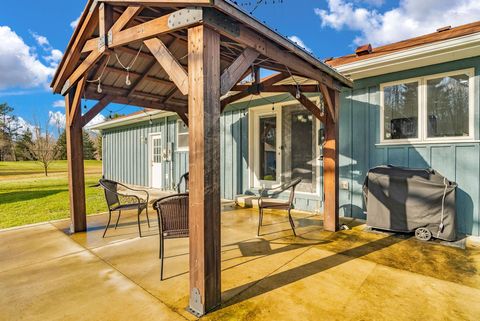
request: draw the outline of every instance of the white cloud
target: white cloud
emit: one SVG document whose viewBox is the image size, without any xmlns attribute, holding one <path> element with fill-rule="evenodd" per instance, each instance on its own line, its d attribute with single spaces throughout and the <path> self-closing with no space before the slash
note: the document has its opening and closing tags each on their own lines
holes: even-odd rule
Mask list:
<svg viewBox="0 0 480 321">
<path fill-rule="evenodd" d="M 55 112 L 53 111 L 49 111 L 49 125 L 54 127 L 61 128 L 65 128 L 66 122 L 66 115 L 63 113 L 59 111 Z"/>
<path fill-rule="evenodd" d="M 398 6 L 385 12 L 381 12 L 358 5 L 358 1 L 336 0 L 328 0 L 328 10 L 316 8 L 315 13 L 320 17 L 323 27 L 328 27 L 338 30 L 346 29 L 361 32 L 353 41 L 357 45 L 368 43 L 377 46 L 410 38 L 420 35 L 434 32 L 437 28 L 449 25 L 456 26 L 475 21 L 480 20 L 480 7 L 477 0 L 459 0 L 455 1 L 447 0 L 401 0 Z"/>
<path fill-rule="evenodd" d="M 36 132 L 35 131 L 35 126 L 30 123 L 21 117 L 18 117 L 16 121 L 16 122 L 19 127 L 18 133 L 20 134 L 24 134 L 28 129 L 32 133 Z"/>
<path fill-rule="evenodd" d="M 63 100 L 57 100 L 53 102 L 52 106 L 56 108 L 65 108 L 65 101 Z"/>
<path fill-rule="evenodd" d="M 86 125 L 89 126 L 93 126 L 102 123 L 106 120 L 105 116 L 102 115 L 102 114 L 98 114 Z"/>
<path fill-rule="evenodd" d="M 50 66 L 56 68 L 61 60 L 63 56 L 63 52 L 57 49 L 52 49 L 49 55 L 45 56 L 44 57 L 45 60 L 50 63 Z"/>
<path fill-rule="evenodd" d="M 2 44 L 0 47 L 0 77 L 0 89 L 21 87 L 22 88 L 32 88 L 42 86 L 47 87 L 49 80 L 53 75 L 55 71 L 55 67 L 46 65 L 39 60 L 35 52 L 35 49 L 30 47 L 8 26 L 0 26 L 0 41 Z"/>
<path fill-rule="evenodd" d="M 81 14 L 79 17 L 74 20 L 70 23 L 71 28 L 74 29 L 76 28 L 80 20 L 81 16 Z"/>
<path fill-rule="evenodd" d="M 288 37 L 291 41 L 295 43 L 302 48 L 309 52 L 313 52 L 312 51 L 308 46 L 307 47 L 303 40 L 298 37 L 299 36 L 293 35 L 289 37 Z"/>
<path fill-rule="evenodd" d="M 43 47 L 50 48 L 50 44 L 48 39 L 44 36 L 38 34 L 34 32 L 30 32 L 37 43 L 39 45 Z"/>
</svg>

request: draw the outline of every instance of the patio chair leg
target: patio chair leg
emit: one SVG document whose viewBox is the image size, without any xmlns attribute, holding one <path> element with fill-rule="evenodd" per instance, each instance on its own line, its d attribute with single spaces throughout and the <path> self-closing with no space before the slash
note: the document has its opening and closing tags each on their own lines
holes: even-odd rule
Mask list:
<svg viewBox="0 0 480 321">
<path fill-rule="evenodd" d="M 294 236 L 297 236 L 295 231 L 295 227 L 293 219 L 291 215 L 291 211 L 290 208 L 288 211 L 288 215 L 290 223 Z"/>
<path fill-rule="evenodd" d="M 257 232 L 257 236 L 260 236 L 260 229 L 262 225 L 263 219 L 263 209 L 261 208 L 259 208 L 259 219 Z"/>
<path fill-rule="evenodd" d="M 109 211 L 109 215 L 108 222 L 105 228 L 102 238 L 104 238 L 106 234 L 106 233 L 111 221 L 111 211 Z"/>
<path fill-rule="evenodd" d="M 119 222 L 121 214 L 121 211 L 118 211 L 118 215 L 117 220 L 115 226 L 115 231 L 117 229 Z"/>
<path fill-rule="evenodd" d="M 151 227 L 150 224 L 148 212 L 148 203 L 145 209 L 146 213 L 147 223 L 149 228 Z"/>
<path fill-rule="evenodd" d="M 163 279 L 164 261 L 164 241 L 163 236 L 160 236 L 160 252 L 161 268 L 160 276 L 161 278 L 161 282 Z"/>
<path fill-rule="evenodd" d="M 140 238 L 142 237 L 141 230 L 140 216 L 142 211 L 141 210 L 139 207 L 138 212 L 137 218 L 138 226 L 139 234 Z"/>
</svg>

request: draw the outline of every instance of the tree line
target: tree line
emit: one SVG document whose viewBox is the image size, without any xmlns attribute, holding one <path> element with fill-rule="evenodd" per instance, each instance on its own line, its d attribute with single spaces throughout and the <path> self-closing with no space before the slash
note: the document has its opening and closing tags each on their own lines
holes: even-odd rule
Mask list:
<svg viewBox="0 0 480 321">
<path fill-rule="evenodd" d="M 49 126 L 50 119 L 43 127 L 38 121 L 32 126 L 22 125 L 14 114 L 14 108 L 5 103 L 0 104 L 0 161 L 37 161 L 43 164 L 45 175 L 48 175 L 48 168 L 51 162 L 55 160 L 67 160 L 67 154 L 66 134 L 65 129 L 61 127 L 57 127 L 58 132 L 56 137 Z M 101 136 L 91 132 L 83 131 L 83 145 L 84 159 L 87 160 L 101 159 L 102 150 L 102 143 Z"/>
</svg>

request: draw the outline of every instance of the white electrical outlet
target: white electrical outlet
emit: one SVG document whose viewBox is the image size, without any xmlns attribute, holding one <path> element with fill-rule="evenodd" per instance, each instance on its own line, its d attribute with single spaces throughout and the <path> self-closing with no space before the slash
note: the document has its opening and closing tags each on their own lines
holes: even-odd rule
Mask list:
<svg viewBox="0 0 480 321">
<path fill-rule="evenodd" d="M 340 184 L 340 188 L 343 190 L 349 190 L 349 182 L 347 181 L 341 181 Z"/>
</svg>

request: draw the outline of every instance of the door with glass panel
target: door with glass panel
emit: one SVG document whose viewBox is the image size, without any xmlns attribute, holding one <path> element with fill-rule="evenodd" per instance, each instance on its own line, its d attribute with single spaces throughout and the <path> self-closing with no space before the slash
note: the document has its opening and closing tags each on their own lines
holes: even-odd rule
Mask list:
<svg viewBox="0 0 480 321">
<path fill-rule="evenodd" d="M 255 129 L 254 140 L 254 153 L 255 160 L 254 183 L 255 187 L 271 187 L 279 184 L 280 180 L 280 172 L 281 152 L 279 147 L 281 143 L 280 138 L 279 118 L 277 112 L 273 111 L 274 112 L 259 112 L 255 113 L 255 118 L 254 125 Z"/>
<path fill-rule="evenodd" d="M 163 182 L 162 155 L 162 142 L 161 135 L 152 135 L 150 140 L 150 144 L 151 172 L 151 187 L 160 189 L 163 187 L 162 180 Z"/>
<path fill-rule="evenodd" d="M 297 188 L 298 192 L 320 195 L 320 183 L 321 147 L 318 140 L 318 133 L 319 123 L 313 115 L 301 105 L 294 105 L 282 108 L 282 128 L 281 133 L 282 144 L 281 148 L 282 152 L 282 183 L 301 177 L 302 181 Z"/>
</svg>

